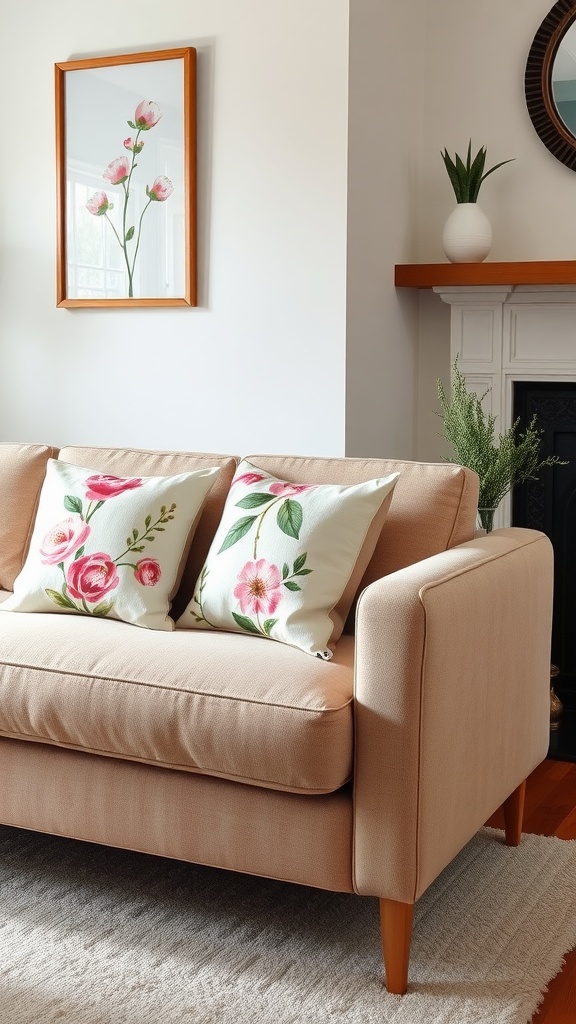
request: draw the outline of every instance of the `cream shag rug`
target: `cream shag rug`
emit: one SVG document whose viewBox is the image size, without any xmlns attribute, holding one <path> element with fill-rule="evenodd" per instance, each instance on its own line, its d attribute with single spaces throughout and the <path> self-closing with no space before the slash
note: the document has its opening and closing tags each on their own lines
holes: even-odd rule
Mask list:
<svg viewBox="0 0 576 1024">
<path fill-rule="evenodd" d="M 576 944 L 576 842 L 525 835 L 519 849 L 506 848 L 498 831 L 482 829 L 417 904 L 409 990 L 405 997 L 393 997 L 383 991 L 377 900 L 321 891 L 0 827 L 0 1018 L 4 1024 L 323 1024 L 527 1024 L 547 983 L 560 970 L 564 954 Z"/>
</svg>

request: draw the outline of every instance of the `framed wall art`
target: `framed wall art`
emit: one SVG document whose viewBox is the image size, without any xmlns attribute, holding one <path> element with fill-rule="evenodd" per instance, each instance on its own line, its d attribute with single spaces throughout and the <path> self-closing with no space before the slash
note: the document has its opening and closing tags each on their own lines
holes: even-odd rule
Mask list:
<svg viewBox="0 0 576 1024">
<path fill-rule="evenodd" d="M 196 50 L 189 47 L 63 62 L 55 65 L 57 193 L 57 305 L 63 307 L 196 306 Z"/>
</svg>

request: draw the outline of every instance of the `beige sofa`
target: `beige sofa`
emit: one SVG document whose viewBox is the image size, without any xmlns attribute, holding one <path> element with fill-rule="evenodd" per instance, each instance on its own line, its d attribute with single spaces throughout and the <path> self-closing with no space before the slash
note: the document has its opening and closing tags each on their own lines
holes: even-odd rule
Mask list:
<svg viewBox="0 0 576 1024">
<path fill-rule="evenodd" d="M 77 614 L 0 614 L 0 823 L 379 899 L 387 988 L 396 994 L 406 991 L 413 903 L 500 805 L 505 807 L 507 841 L 515 845 L 520 839 L 524 779 L 546 755 L 548 743 L 552 562 L 550 541 L 538 532 L 514 528 L 476 537 L 477 476 L 462 467 L 374 460 L 253 456 L 249 461 L 291 482 L 348 483 L 400 471 L 390 510 L 361 586 L 356 606 L 331 661 L 325 662 L 283 643 L 239 633 L 202 630 L 158 631 Z M 175 603 L 176 614 L 185 607 L 213 536 L 238 460 L 225 456 L 66 447 L 58 453 L 46 445 L 0 444 L 0 584 L 4 600 L 23 564 L 48 457 L 111 474 L 167 475 L 217 465 L 221 472 L 204 508 Z"/>
</svg>

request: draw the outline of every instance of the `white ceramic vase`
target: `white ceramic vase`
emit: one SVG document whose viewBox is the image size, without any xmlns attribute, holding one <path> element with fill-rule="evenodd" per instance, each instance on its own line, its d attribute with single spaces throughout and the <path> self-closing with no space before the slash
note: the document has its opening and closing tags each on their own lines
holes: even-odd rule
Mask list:
<svg viewBox="0 0 576 1024">
<path fill-rule="evenodd" d="M 488 219 L 477 203 L 458 203 L 445 222 L 442 238 L 442 245 L 447 258 L 454 263 L 471 262 L 475 263 L 482 262 L 488 255 L 492 241 L 492 229 Z"/>
</svg>

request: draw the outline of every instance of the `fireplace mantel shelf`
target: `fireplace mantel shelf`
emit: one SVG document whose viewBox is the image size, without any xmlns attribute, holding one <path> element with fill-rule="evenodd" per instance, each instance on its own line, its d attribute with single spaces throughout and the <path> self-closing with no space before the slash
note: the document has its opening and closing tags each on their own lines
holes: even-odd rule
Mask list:
<svg viewBox="0 0 576 1024">
<path fill-rule="evenodd" d="M 443 287 L 468 287 L 497 285 L 520 286 L 539 286 L 576 285 L 576 260 L 566 261 L 494 262 L 472 263 L 408 264 L 395 266 L 395 286 L 425 289 Z"/>
</svg>

